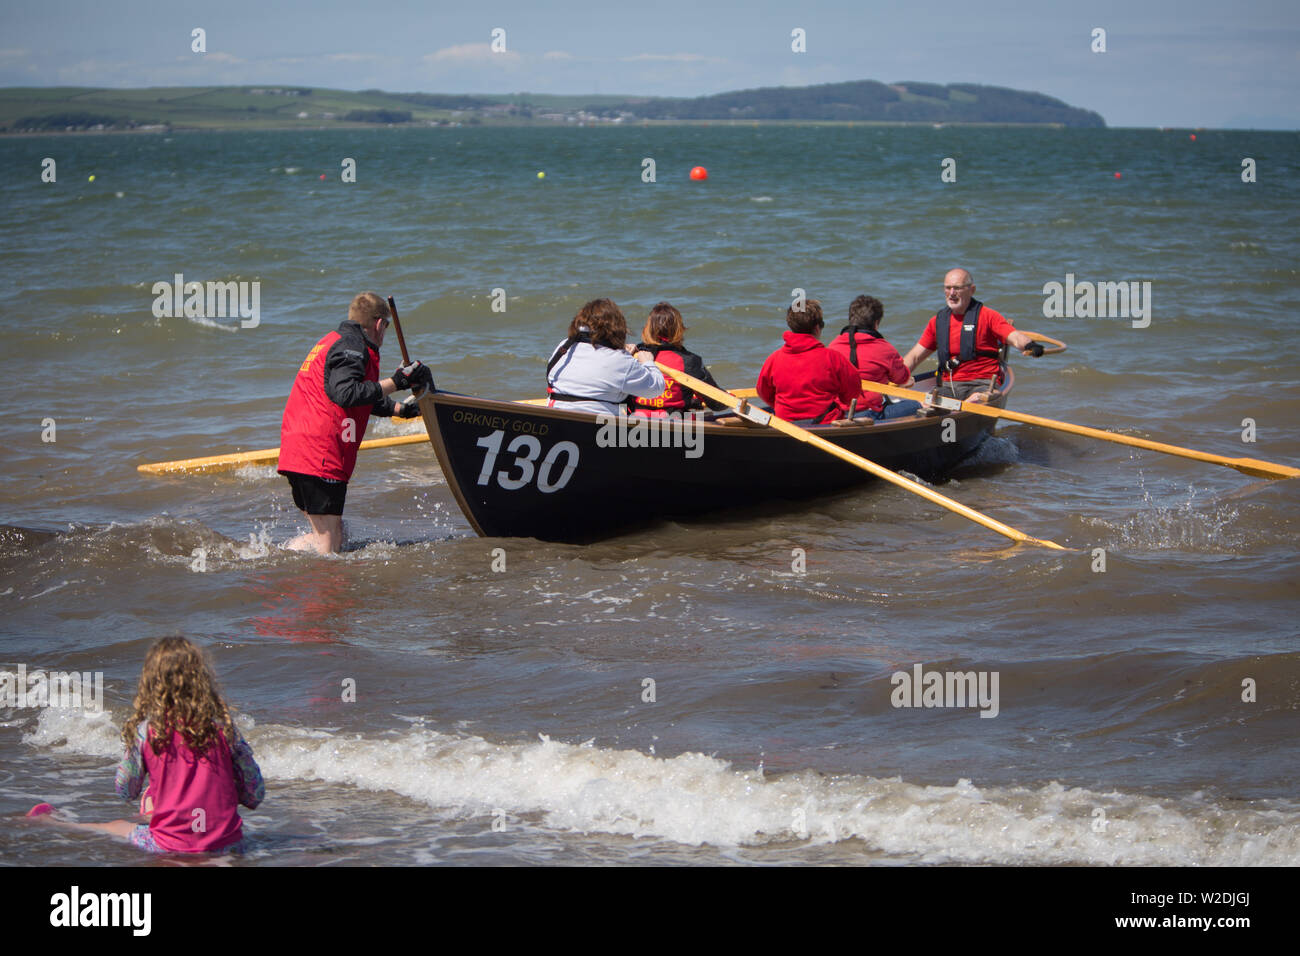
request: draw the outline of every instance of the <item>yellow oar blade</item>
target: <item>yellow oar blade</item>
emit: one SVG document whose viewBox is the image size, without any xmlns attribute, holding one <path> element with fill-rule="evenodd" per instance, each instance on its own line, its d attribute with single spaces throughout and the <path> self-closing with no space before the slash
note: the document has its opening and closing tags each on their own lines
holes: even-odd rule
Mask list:
<svg viewBox="0 0 1300 956">
<path fill-rule="evenodd" d="M 142 473 L 159 474 L 230 470 L 249 465 L 275 465 L 278 461 L 280 448 L 273 448 L 255 451 L 139 465 L 137 470 Z M 403 435 L 363 441 L 358 448 L 365 450 L 426 442 L 428 436 L 423 433 Z"/>
<path fill-rule="evenodd" d="M 664 373 L 703 396 L 725 404 L 754 421 L 772 428 L 798 440 L 812 445 L 859 468 L 1014 540 L 1058 550 L 1069 550 L 1056 543 L 1030 536 L 891 471 L 869 460 L 836 445 L 802 428 L 768 413 L 749 408 L 742 399 L 662 363 L 655 363 Z"/>
<path fill-rule="evenodd" d="M 990 417 L 1001 418 L 1041 426 L 1073 434 L 1105 440 L 1232 468 L 1252 476 L 1275 479 L 1300 476 L 1300 469 L 1251 458 L 1231 458 L 1168 444 L 994 407 L 980 403 L 954 401 L 961 410 Z M 865 388 L 898 397 L 925 400 L 926 393 L 882 383 L 864 383 Z"/>
</svg>

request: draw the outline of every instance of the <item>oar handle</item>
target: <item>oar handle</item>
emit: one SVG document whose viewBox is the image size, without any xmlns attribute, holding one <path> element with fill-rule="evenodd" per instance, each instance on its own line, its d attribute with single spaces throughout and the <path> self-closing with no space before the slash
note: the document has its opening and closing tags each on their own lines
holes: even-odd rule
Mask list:
<svg viewBox="0 0 1300 956">
<path fill-rule="evenodd" d="M 1066 343 L 1052 337 L 1033 332 L 1027 332 L 1022 333 L 1029 336 L 1035 340 L 1039 340 L 1052 343 L 1054 347 L 1044 349 L 1043 355 L 1058 354 L 1065 352 L 1067 348 Z"/>
<path fill-rule="evenodd" d="M 395 332 L 396 332 L 404 366 L 409 366 L 411 361 L 400 323 L 394 297 L 390 295 L 387 299 Z M 418 395 L 412 391 L 412 398 L 418 401 L 428 390 L 423 388 Z"/>
<path fill-rule="evenodd" d="M 411 364 L 410 357 L 404 337 L 394 298 L 392 295 L 387 297 L 387 302 L 389 306 L 393 324 L 398 340 L 400 350 L 404 366 Z"/>
</svg>

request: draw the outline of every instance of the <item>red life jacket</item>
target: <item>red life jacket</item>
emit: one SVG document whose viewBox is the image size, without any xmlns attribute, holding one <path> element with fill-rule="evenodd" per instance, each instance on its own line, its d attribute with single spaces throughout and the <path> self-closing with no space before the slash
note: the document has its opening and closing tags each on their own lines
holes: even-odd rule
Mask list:
<svg viewBox="0 0 1300 956">
<path fill-rule="evenodd" d="M 648 413 L 676 411 L 684 411 L 688 406 L 687 396 L 679 382 L 665 375 L 666 387 L 664 392 L 652 398 L 645 398 L 634 396 L 629 397 L 629 405 L 633 411 Z M 652 352 L 658 362 L 683 372 L 687 372 L 685 356 L 673 346 L 664 344 L 654 345 L 641 344 L 638 349 Z"/>
<path fill-rule="evenodd" d="M 344 409 L 329 399 L 325 391 L 325 365 L 328 352 L 342 337 L 338 331 L 332 331 L 315 344 L 302 363 L 295 378 L 283 415 L 278 470 L 343 481 L 349 480 L 354 469 L 359 445 L 364 435 L 373 406 L 369 403 Z M 366 380 L 378 382 L 379 353 L 367 342 Z"/>
</svg>

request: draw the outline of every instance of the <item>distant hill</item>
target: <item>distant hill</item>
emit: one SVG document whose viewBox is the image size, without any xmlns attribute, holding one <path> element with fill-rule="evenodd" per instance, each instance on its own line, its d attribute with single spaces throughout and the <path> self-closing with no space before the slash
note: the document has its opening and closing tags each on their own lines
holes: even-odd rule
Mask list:
<svg viewBox="0 0 1300 956">
<path fill-rule="evenodd" d="M 890 85 L 868 80 L 801 87 L 771 87 L 686 99 L 631 99 L 611 107 L 591 107 L 591 112 L 628 111 L 642 118 L 665 120 L 791 120 L 929 123 L 1006 123 L 1053 124 L 1075 127 L 1105 127 L 1105 122 L 1099 114 L 1071 106 L 1045 94 L 971 84 L 942 85 L 909 81 Z"/>
<path fill-rule="evenodd" d="M 475 95 L 349 91 L 288 86 L 196 87 L 125 89 L 74 87 L 0 89 L 0 132 L 66 132 L 142 129 L 254 129 L 381 125 L 403 126 L 738 121 L 936 123 L 1024 123 L 1103 128 L 1099 114 L 1073 107 L 1043 94 L 967 84 L 941 85 L 911 82 L 886 85 L 872 80 L 803 87 L 775 87 L 683 99 L 537 94 Z"/>
</svg>

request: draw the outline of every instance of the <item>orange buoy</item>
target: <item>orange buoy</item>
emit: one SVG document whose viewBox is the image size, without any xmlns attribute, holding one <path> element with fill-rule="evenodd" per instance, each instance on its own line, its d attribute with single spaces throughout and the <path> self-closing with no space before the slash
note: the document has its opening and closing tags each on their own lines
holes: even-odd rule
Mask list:
<svg viewBox="0 0 1300 956">
<path fill-rule="evenodd" d="M 708 176 L 707 170 L 701 166 L 695 166 L 690 171 L 690 179 L 700 181 L 707 180 Z"/>
</svg>

